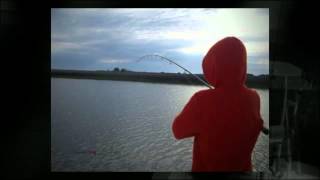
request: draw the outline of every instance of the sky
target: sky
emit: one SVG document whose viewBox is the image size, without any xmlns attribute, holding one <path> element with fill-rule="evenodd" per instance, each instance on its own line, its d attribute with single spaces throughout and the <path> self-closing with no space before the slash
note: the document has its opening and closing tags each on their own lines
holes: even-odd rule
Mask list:
<svg viewBox="0 0 320 180">
<path fill-rule="evenodd" d="M 137 71 L 158 72 L 184 72 L 178 67 L 156 58 L 146 58 L 141 61 L 137 61 L 140 57 L 150 54 L 157 54 L 162 55 L 173 60 L 193 73 L 202 73 L 202 62 L 203 58 L 211 46 L 218 41 L 228 36 L 234 36 L 242 40 L 247 50 L 248 60 L 247 58 L 248 66 L 247 73 L 258 75 L 261 74 L 269 74 L 269 9 L 193 9 L 170 9 L 166 8 L 162 9 L 158 9 L 150 8 L 146 9 L 102 8 L 95 9 L 89 8 L 55 8 L 51 10 L 51 69 L 99 70 L 111 70 L 116 67 Z"/>
</svg>

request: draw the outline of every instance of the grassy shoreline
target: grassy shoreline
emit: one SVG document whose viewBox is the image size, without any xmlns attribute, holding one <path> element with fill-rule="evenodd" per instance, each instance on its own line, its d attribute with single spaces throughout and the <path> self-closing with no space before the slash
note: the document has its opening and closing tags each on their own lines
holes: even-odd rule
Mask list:
<svg viewBox="0 0 320 180">
<path fill-rule="evenodd" d="M 86 79 L 105 80 L 129 81 L 142 82 L 162 83 L 169 84 L 173 84 L 196 85 L 203 86 L 205 85 L 190 74 L 172 73 L 156 73 L 144 72 L 122 71 L 124 72 L 118 71 L 95 71 L 73 70 L 51 70 L 51 77 L 60 78 Z M 258 76 L 248 75 L 247 78 L 246 85 L 251 88 L 265 89 L 269 88 L 268 83 L 267 76 Z M 199 77 L 205 81 L 205 80 L 202 74 L 195 74 Z"/>
</svg>

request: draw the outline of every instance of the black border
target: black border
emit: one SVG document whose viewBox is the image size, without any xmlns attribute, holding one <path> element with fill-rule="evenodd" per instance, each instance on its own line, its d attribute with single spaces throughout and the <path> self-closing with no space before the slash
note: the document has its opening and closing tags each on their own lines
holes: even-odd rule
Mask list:
<svg viewBox="0 0 320 180">
<path fill-rule="evenodd" d="M 51 8 L 64 7 L 68 8 L 75 7 L 104 7 L 117 8 L 140 7 L 159 8 L 163 7 L 182 8 L 198 8 L 202 7 L 209 8 L 270 8 L 270 22 L 273 8 L 281 7 L 287 10 L 288 18 L 279 30 L 270 30 L 270 60 L 279 59 L 292 63 L 302 68 L 306 71 L 305 77 L 318 83 L 319 72 L 316 60 L 318 53 L 317 44 L 319 38 L 316 34 L 320 31 L 315 25 L 317 10 L 302 4 L 290 1 L 283 3 L 276 1 L 256 1 L 216 2 L 212 4 L 198 1 L 189 2 L 183 1 L 156 0 L 122 1 L 118 0 L 106 1 L 91 1 L 87 0 L 77 1 L 51 1 L 49 5 L 42 1 L 38 2 L 29 1 L 25 2 L 17 2 L 6 0 L 11 3 L 12 9 L 8 24 L 1 24 L 1 41 L 3 45 L 1 59 L 7 59 L 3 68 L 6 72 L 4 87 L 8 101 L 3 102 L 5 108 L 9 107 L 3 124 L 5 143 L 4 168 L 2 176 L 10 178 L 50 177 L 54 178 L 69 177 L 81 178 L 104 177 L 123 177 L 122 173 L 52 173 L 50 166 L 50 104 L 50 40 L 50 28 Z M 152 178 L 153 173 L 124 173 L 128 178 Z M 209 174 L 218 177 L 244 178 L 242 175 L 228 174 Z M 319 166 L 318 155 L 314 155 L 315 166 Z M 319 138 L 319 133 L 314 133 L 308 137 Z M 278 101 L 272 98 L 272 90 L 270 96 L 270 107 L 273 101 Z M 316 153 L 320 150 L 315 146 L 312 152 Z M 306 60 L 301 62 L 298 58 Z M 318 122 L 315 127 L 320 127 Z"/>
</svg>

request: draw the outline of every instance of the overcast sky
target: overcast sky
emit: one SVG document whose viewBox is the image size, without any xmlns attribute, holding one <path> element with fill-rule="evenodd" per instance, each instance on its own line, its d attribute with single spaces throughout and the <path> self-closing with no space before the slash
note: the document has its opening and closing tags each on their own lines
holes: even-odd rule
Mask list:
<svg viewBox="0 0 320 180">
<path fill-rule="evenodd" d="M 146 59 L 140 62 L 136 62 L 138 58 L 147 54 L 159 54 L 174 60 L 194 73 L 202 73 L 201 63 L 206 53 L 213 44 L 219 40 L 227 36 L 235 36 L 242 40 L 247 48 L 248 60 L 248 73 L 257 74 L 268 74 L 269 70 L 269 9 L 80 9 L 73 9 L 51 9 L 51 69 L 60 69 L 109 70 L 115 67 L 125 68 L 136 71 L 177 72 L 182 72 L 179 68 L 156 59 Z"/>
</svg>

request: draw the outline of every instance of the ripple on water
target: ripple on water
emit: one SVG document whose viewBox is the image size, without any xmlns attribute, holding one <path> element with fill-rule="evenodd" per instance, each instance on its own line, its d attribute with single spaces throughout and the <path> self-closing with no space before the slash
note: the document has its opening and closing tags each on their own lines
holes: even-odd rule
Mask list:
<svg viewBox="0 0 320 180">
<path fill-rule="evenodd" d="M 181 110 L 192 94 L 202 87 L 198 87 L 186 88 L 186 86 L 165 85 L 159 85 L 140 83 L 81 80 L 59 80 L 53 81 L 52 88 L 52 142 L 52 171 L 67 171 L 190 171 L 192 163 L 192 151 L 193 139 L 175 140 L 172 133 L 172 122 L 176 114 Z M 259 137 L 252 156 L 254 166 L 258 171 L 268 169 L 268 136 L 263 135 Z M 70 149 L 83 150 L 89 149 L 96 148 L 97 152 L 97 156 L 83 154 L 69 153 Z M 266 121 L 268 118 L 268 106 L 263 104 L 262 107 L 262 116 Z M 258 91 L 262 97 L 262 102 L 267 95 L 262 91 Z M 155 94 L 161 94 L 161 98 L 155 99 Z M 65 113 L 65 109 L 72 113 L 69 114 Z M 130 94 L 131 90 L 135 95 Z"/>
</svg>

